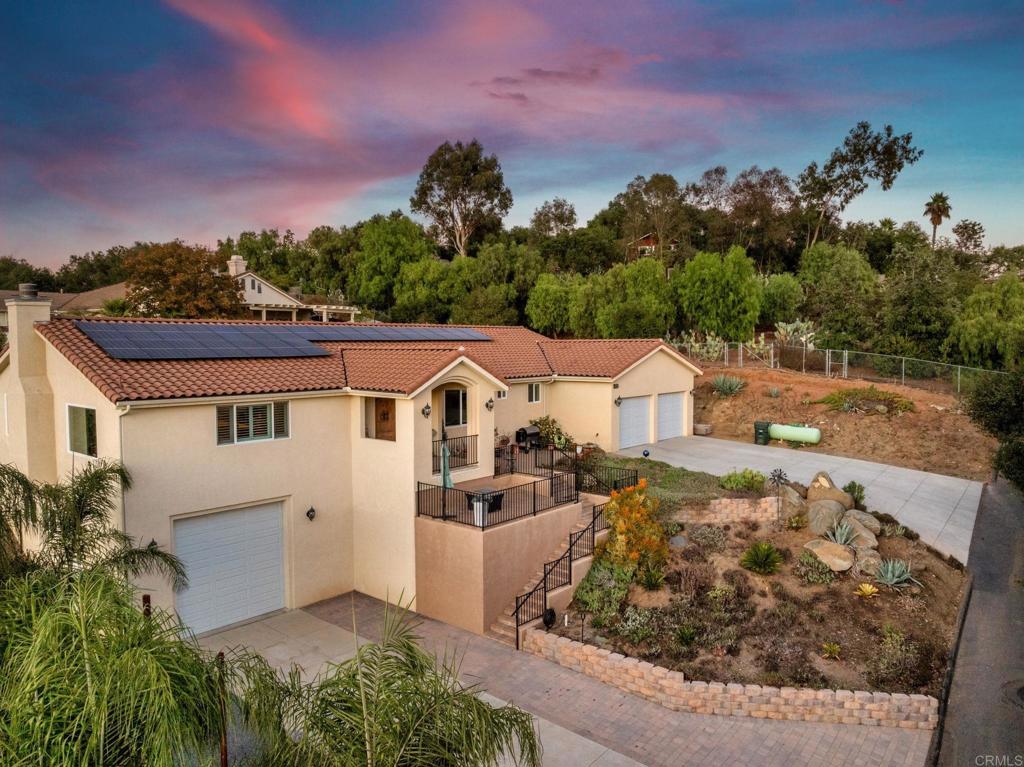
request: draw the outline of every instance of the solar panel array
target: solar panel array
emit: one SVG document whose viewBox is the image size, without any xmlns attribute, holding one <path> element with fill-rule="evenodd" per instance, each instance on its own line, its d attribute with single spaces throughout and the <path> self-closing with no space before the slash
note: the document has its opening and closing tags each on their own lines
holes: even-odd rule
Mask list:
<svg viewBox="0 0 1024 767">
<path fill-rule="evenodd" d="M 76 326 L 113 358 L 126 360 L 231 359 L 326 356 L 330 353 L 313 342 L 321 341 L 366 342 L 454 342 L 491 340 L 487 335 L 475 330 L 464 328 L 422 327 L 402 327 L 367 325 L 297 325 L 219 324 L 76 321 Z"/>
</svg>

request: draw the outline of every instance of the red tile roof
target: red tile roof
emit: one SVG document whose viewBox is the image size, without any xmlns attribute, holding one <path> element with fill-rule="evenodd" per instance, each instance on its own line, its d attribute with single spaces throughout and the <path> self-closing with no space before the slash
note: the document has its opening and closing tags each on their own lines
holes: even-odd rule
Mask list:
<svg viewBox="0 0 1024 767">
<path fill-rule="evenodd" d="M 69 319 L 55 319 L 38 325 L 36 330 L 67 358 L 113 402 L 146 400 L 351 389 L 403 394 L 412 393 L 455 360 L 465 356 L 499 379 L 545 378 L 553 375 L 613 378 L 664 343 L 657 339 L 596 340 L 552 340 L 520 326 L 470 326 L 490 337 L 491 341 L 437 342 L 317 342 L 330 356 L 287 358 L 185 360 L 121 360 L 110 357 Z M 159 322 L 163 320 L 108 319 L 104 322 Z M 196 321 L 196 324 L 221 324 L 225 322 L 265 323 L 246 321 Z"/>
</svg>

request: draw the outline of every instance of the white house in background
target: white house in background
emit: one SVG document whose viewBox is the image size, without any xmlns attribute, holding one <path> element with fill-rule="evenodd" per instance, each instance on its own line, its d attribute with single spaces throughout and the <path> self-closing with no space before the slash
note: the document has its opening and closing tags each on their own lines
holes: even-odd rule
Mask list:
<svg viewBox="0 0 1024 767">
<path fill-rule="evenodd" d="M 284 320 L 299 321 L 320 320 L 324 322 L 335 320 L 354 322 L 360 311 L 357 307 L 348 305 L 336 305 L 321 303 L 307 303 L 299 296 L 280 289 L 254 272 L 248 270 L 246 260 L 236 253 L 227 262 L 229 274 L 237 279 L 242 289 L 242 301 L 251 311 L 254 319 L 279 321 Z"/>
</svg>

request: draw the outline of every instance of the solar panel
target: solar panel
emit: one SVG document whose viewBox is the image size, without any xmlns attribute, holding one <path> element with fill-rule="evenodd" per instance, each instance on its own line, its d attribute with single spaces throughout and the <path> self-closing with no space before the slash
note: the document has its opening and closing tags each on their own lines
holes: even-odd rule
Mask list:
<svg viewBox="0 0 1024 767">
<path fill-rule="evenodd" d="M 229 359 L 327 356 L 330 352 L 316 345 L 314 341 L 360 342 L 387 342 L 436 341 L 441 342 L 490 341 L 490 336 L 471 328 L 409 327 L 370 325 L 287 325 L 237 324 L 145 323 L 90 321 L 76 321 L 76 326 L 112 357 L 125 360 L 172 359 Z"/>
</svg>

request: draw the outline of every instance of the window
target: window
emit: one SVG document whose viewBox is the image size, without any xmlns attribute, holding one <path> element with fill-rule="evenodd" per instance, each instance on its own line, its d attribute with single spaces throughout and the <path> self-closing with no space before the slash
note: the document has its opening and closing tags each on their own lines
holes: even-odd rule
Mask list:
<svg viewBox="0 0 1024 767">
<path fill-rule="evenodd" d="M 444 392 L 444 427 L 463 426 L 468 424 L 467 389 L 446 389 Z"/>
<path fill-rule="evenodd" d="M 259 283 L 256 286 L 257 292 L 258 294 L 262 294 L 262 285 L 263 284 Z"/>
<path fill-rule="evenodd" d="M 495 400 L 503 400 L 507 398 L 508 392 L 505 390 L 495 390 Z"/>
<path fill-rule="evenodd" d="M 289 411 L 288 402 L 217 406 L 216 411 L 216 429 L 218 445 L 274 439 L 280 439 L 289 437 Z"/>
<path fill-rule="evenodd" d="M 537 403 L 541 401 L 541 383 L 528 383 L 528 403 Z"/>
<path fill-rule="evenodd" d="M 388 398 L 371 398 L 364 398 L 364 437 L 372 439 L 396 442 L 396 404 L 394 399 Z"/>
<path fill-rule="evenodd" d="M 96 414 L 95 409 L 68 405 L 68 428 L 69 450 L 74 453 L 94 457 L 98 456 L 97 445 Z"/>
<path fill-rule="evenodd" d="M 251 284 L 251 289 L 255 290 L 256 288 L 256 282 L 255 278 L 251 278 L 250 282 Z"/>
</svg>

